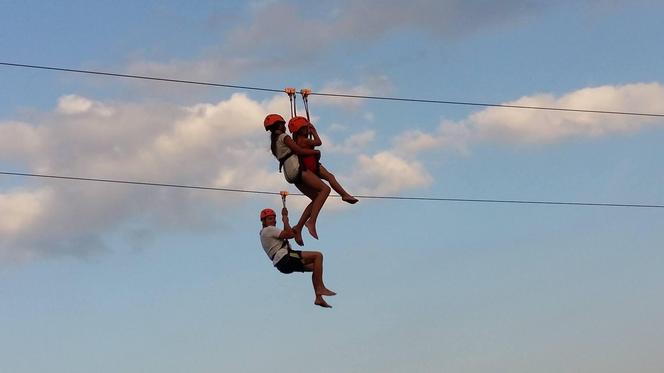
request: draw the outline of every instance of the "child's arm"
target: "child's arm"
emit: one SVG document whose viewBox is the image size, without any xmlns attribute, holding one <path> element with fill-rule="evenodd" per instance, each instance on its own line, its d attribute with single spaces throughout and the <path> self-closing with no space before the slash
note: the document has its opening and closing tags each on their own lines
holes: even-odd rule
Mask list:
<svg viewBox="0 0 664 373">
<path fill-rule="evenodd" d="M 311 142 L 312 146 L 321 146 L 322 144 L 322 142 L 313 124 L 311 124 L 310 127 L 310 131 L 313 137 L 313 140 L 308 140 Z"/>
<path fill-rule="evenodd" d="M 298 155 L 307 156 L 316 156 L 321 153 L 319 152 L 321 151 L 311 149 L 307 149 L 298 145 L 293 139 L 288 136 L 287 135 L 284 139 L 284 143 L 290 148 L 292 152 Z"/>
<path fill-rule="evenodd" d="M 312 141 L 307 138 L 300 136 L 295 139 L 294 140 L 297 145 L 303 148 L 308 149 L 313 149 L 314 147 L 312 143 Z"/>
</svg>

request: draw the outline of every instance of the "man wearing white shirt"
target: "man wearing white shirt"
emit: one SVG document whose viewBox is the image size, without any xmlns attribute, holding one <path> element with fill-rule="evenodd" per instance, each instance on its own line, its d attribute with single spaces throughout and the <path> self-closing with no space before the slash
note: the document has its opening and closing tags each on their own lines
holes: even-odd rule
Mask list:
<svg viewBox="0 0 664 373">
<path fill-rule="evenodd" d="M 260 219 L 263 227 L 260 232 L 260 237 L 263 248 L 275 267 L 281 272 L 287 274 L 294 272 L 312 272 L 312 279 L 314 291 L 316 296 L 314 304 L 327 308 L 332 308 L 323 298 L 323 296 L 332 296 L 337 294 L 326 288 L 323 282 L 323 257 L 322 253 L 315 251 L 300 251 L 291 249 L 288 239 L 294 238 L 295 234 L 289 224 L 288 217 L 288 210 L 284 207 L 282 210 L 282 218 L 284 229 L 281 230 L 276 227 L 276 213 L 271 209 L 267 208 L 262 210 L 260 214 Z"/>
</svg>

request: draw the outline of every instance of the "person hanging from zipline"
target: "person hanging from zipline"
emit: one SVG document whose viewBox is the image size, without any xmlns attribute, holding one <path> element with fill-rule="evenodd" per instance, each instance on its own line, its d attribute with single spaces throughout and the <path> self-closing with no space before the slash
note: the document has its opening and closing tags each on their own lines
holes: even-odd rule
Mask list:
<svg viewBox="0 0 664 373">
<path fill-rule="evenodd" d="M 299 221 L 293 228 L 295 241 L 301 246 L 303 242 L 301 231 L 305 225 L 311 236 L 317 239 L 316 222 L 318 215 L 330 192 L 330 188 L 314 173 L 302 167 L 298 155 L 311 155 L 315 156 L 319 154 L 318 150 L 300 148 L 286 132 L 286 122 L 279 114 L 269 114 L 264 121 L 265 129 L 270 132 L 272 154 L 279 160 L 279 170 L 283 170 L 286 181 L 293 184 L 312 201 L 305 209 Z"/>
<path fill-rule="evenodd" d="M 323 144 L 313 124 L 306 118 L 298 116 L 291 119 L 288 124 L 288 128 L 292 135 L 292 137 L 296 144 L 302 148 L 312 150 L 316 147 Z M 353 204 L 357 203 L 358 199 L 349 194 L 340 184 L 332 173 L 327 170 L 320 162 L 320 152 L 316 155 L 305 155 L 299 156 L 302 166 L 308 170 L 313 172 L 322 179 L 326 180 L 335 191 L 341 196 L 342 200 L 348 203 Z"/>
<path fill-rule="evenodd" d="M 312 237 L 318 239 L 316 228 L 316 221 L 322 207 L 330 193 L 330 187 L 324 183 L 318 174 L 305 167 L 301 159 L 303 157 L 312 156 L 316 159 L 320 159 L 320 151 L 301 147 L 286 133 L 285 121 L 280 114 L 268 114 L 264 121 L 265 130 L 271 132 L 271 151 L 279 162 L 279 172 L 283 168 L 286 181 L 293 184 L 312 201 L 304 210 L 298 222 L 293 228 L 295 235 L 295 241 L 301 246 L 303 245 L 302 228 L 306 227 Z M 334 180 L 336 185 L 332 185 L 347 203 L 356 203 L 357 199 L 341 191 L 345 192 L 331 173 L 332 177 L 328 180 Z M 291 100 L 291 118 L 297 117 L 294 88 L 289 88 L 285 90 Z M 307 98 L 309 90 L 301 90 L 307 114 L 309 117 L 308 103 Z"/>
<path fill-rule="evenodd" d="M 329 308 L 333 307 L 323 299 L 323 296 L 333 296 L 337 294 L 330 290 L 324 285 L 323 278 L 323 256 L 321 252 L 315 251 L 304 251 L 292 250 L 288 241 L 290 238 L 294 238 L 294 230 L 289 226 L 288 215 L 288 211 L 284 204 L 281 213 L 284 230 L 277 229 L 276 224 L 276 215 L 275 211 L 269 208 L 263 209 L 260 213 L 260 219 L 262 223 L 262 228 L 260 231 L 260 238 L 262 246 L 271 262 L 281 273 L 288 274 L 295 272 L 312 272 L 312 282 L 315 295 L 315 299 L 314 304 L 322 307 Z M 285 201 L 285 192 L 282 192 L 282 197 Z"/>
</svg>

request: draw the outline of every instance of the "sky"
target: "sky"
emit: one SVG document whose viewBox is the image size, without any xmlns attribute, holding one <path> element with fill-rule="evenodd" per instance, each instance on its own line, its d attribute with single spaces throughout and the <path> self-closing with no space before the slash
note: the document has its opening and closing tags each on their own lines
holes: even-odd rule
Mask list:
<svg viewBox="0 0 664 373">
<path fill-rule="evenodd" d="M 369 199 L 350 206 L 331 196 L 318 219 L 319 241 L 305 234 L 305 249 L 325 253 L 325 283 L 339 295 L 327 298 L 333 309 L 316 308 L 309 274 L 282 275 L 272 267 L 258 240 L 260 209 L 281 207 L 280 196 L 46 179 L 0 175 L 0 372 L 258 372 L 268 370 L 299 372 L 661 372 L 664 366 L 664 209 Z M 486 103 L 664 114 L 663 3 L 655 1 L 415 0 L 409 2 L 365 0 L 314 3 L 301 1 L 0 1 L 0 62 L 98 71 L 274 89 L 309 88 L 318 92 Z M 664 119 L 657 117 L 616 115 L 311 96 L 311 117 L 322 137 L 322 163 L 355 195 L 663 205 Z M 286 94 L 20 68 L 0 65 L 0 171 L 165 183 L 248 190 L 298 192 L 278 173 L 261 120 L 269 113 L 290 114 Z M 286 200 L 294 222 L 307 201 L 292 195 Z"/>
</svg>

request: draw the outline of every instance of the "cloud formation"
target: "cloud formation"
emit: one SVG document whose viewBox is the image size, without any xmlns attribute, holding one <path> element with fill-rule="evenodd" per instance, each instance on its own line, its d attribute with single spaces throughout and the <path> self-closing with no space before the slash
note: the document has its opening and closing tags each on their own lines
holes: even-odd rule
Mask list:
<svg viewBox="0 0 664 373">
<path fill-rule="evenodd" d="M 166 62 L 156 62 L 149 59 L 134 59 L 127 68 L 128 73 L 174 77 L 185 79 L 211 81 L 235 80 L 253 72 L 281 71 L 311 64 L 338 47 L 348 52 L 348 46 L 366 48 L 400 30 L 406 29 L 437 38 L 457 38 L 498 27 L 510 26 L 549 7 L 547 2 L 528 0 L 510 0 L 502 2 L 449 0 L 413 0 L 406 5 L 400 0 L 346 0 L 337 2 L 265 1 L 253 2 L 249 8 L 250 16 L 248 20 L 223 34 L 216 46 L 202 51 L 198 57 L 191 59 L 176 59 Z"/>
<path fill-rule="evenodd" d="M 265 134 L 260 126 L 266 111 L 287 108 L 286 100 L 279 97 L 263 102 L 252 101 L 246 95 L 236 94 L 226 101 L 182 107 L 99 102 L 76 95 L 62 96 L 54 110 L 35 119 L 36 123 L 0 122 L 0 159 L 37 173 L 117 179 L 256 189 L 276 189 L 283 184 L 282 177 L 267 166 L 273 163 L 265 145 Z M 49 255 L 84 255 L 104 249 L 104 237 L 124 223 L 138 230 L 157 230 L 169 227 L 182 230 L 208 229 L 219 222 L 214 220 L 214 209 L 227 209 L 242 203 L 243 198 L 224 194 L 91 183 L 5 178 L 0 198 L 3 216 L 0 220 L 0 258 L 24 259 Z"/>
<path fill-rule="evenodd" d="M 226 100 L 178 107 L 164 104 L 140 104 L 121 102 L 103 102 L 78 95 L 63 95 L 51 111 L 37 114 L 27 121 L 0 121 L 0 161 L 11 168 L 39 173 L 263 190 L 283 190 L 287 184 L 276 170 L 276 163 L 268 149 L 266 135 L 260 124 L 267 112 L 287 113 L 288 101 L 284 94 L 262 101 L 256 101 L 243 94 L 236 94 Z M 177 232 L 217 230 L 225 224 L 218 213 L 246 204 L 245 195 L 92 183 L 2 177 L 0 187 L 0 260 L 26 260 L 48 256 L 87 256 L 105 250 L 107 239 L 117 233 L 139 246 L 149 241 L 150 235 L 164 231 Z M 467 150 L 481 143 L 495 143 L 540 146 L 577 138 L 588 138 L 629 133 L 664 124 L 660 118 L 489 108 L 456 122 L 444 121 L 434 132 L 410 131 L 401 134 L 391 148 L 382 148 L 373 153 L 366 151 L 377 135 L 373 130 L 349 131 L 344 122 L 337 125 L 347 137 L 336 142 L 324 136 L 324 158 L 343 157 L 340 169 L 330 169 L 348 190 L 355 194 L 390 195 L 431 185 L 433 178 L 418 159 L 420 152 L 437 149 Z M 664 86 L 658 83 L 638 83 L 628 85 L 585 88 L 559 96 L 539 94 L 520 98 L 506 104 L 664 113 Z M 331 201 L 326 208 L 334 208 L 344 204 Z M 303 208 L 305 200 L 292 205 Z"/>
<path fill-rule="evenodd" d="M 432 181 L 432 177 L 419 162 L 401 157 L 389 151 L 382 151 L 372 155 L 367 155 L 363 154 L 359 156 L 356 170 L 352 177 L 352 179 L 359 183 L 358 194 L 384 195 L 385 194 L 392 195 L 404 190 L 429 186 Z"/>
<path fill-rule="evenodd" d="M 313 12 L 305 13 L 304 9 L 311 8 L 288 2 L 269 2 L 254 8 L 253 18 L 251 23 L 235 30 L 230 39 L 233 46 L 239 50 L 244 46 L 268 46 L 287 42 L 291 53 L 306 55 L 316 54 L 333 44 L 362 41 L 373 41 L 400 29 L 416 30 L 439 37 L 455 37 L 500 25 L 509 24 L 542 8 L 547 7 L 546 3 L 529 0 L 513 0 L 497 2 L 486 1 L 438 0 L 414 0 L 405 5 L 402 1 L 392 0 L 348 0 L 332 3 L 322 3 Z"/>
<path fill-rule="evenodd" d="M 486 142 L 509 144 L 534 145 L 550 144 L 576 138 L 590 138 L 625 133 L 632 133 L 650 126 L 663 126 L 664 122 L 661 118 L 651 117 L 614 115 L 536 110 L 497 108 L 487 108 L 459 122 L 443 121 L 435 132 L 409 131 L 401 135 L 397 148 L 400 153 L 412 154 L 431 149 L 452 149 L 466 151 L 471 144 Z M 585 88 L 557 97 L 550 94 L 540 94 L 524 97 L 505 104 L 516 105 L 586 109 L 592 110 L 641 112 L 648 113 L 664 113 L 664 86 L 658 83 L 638 83 L 616 86 L 605 86 Z"/>
<path fill-rule="evenodd" d="M 51 111 L 37 114 L 27 122 L 11 121 L 0 122 L 0 160 L 6 168 L 45 174 L 260 190 L 293 190 L 276 170 L 276 162 L 269 151 L 268 139 L 261 124 L 267 112 L 287 113 L 289 100 L 283 94 L 264 101 L 256 101 L 243 94 L 236 94 L 226 100 L 180 107 L 163 104 L 140 104 L 121 102 L 102 102 L 78 95 L 63 95 Z M 124 237 L 131 245 L 142 246 L 151 236 L 160 232 L 219 231 L 224 225 L 222 212 L 240 207 L 251 196 L 242 194 L 84 182 L 22 178 L 3 176 L 0 185 L 0 261 L 26 260 L 52 256 L 69 256 L 84 257 L 106 250 L 109 237 Z M 426 171 L 416 163 L 410 163 L 389 153 L 366 155 L 359 148 L 374 139 L 373 131 L 358 132 L 325 151 L 326 159 L 337 156 L 348 158 L 348 169 L 331 169 L 349 190 L 367 192 L 394 192 L 420 185 L 427 180 Z M 292 205 L 303 207 L 305 199 Z M 330 200 L 329 208 L 341 204 Z M 408 183 L 401 180 L 403 175 L 408 175 Z"/>
<path fill-rule="evenodd" d="M 325 151 L 328 152 L 350 154 L 354 154 L 361 153 L 363 149 L 367 147 L 374 139 L 376 134 L 374 130 L 366 130 L 353 134 L 341 143 L 337 144 L 333 142 L 328 138 L 322 134 L 322 140 L 325 144 Z"/>
</svg>

